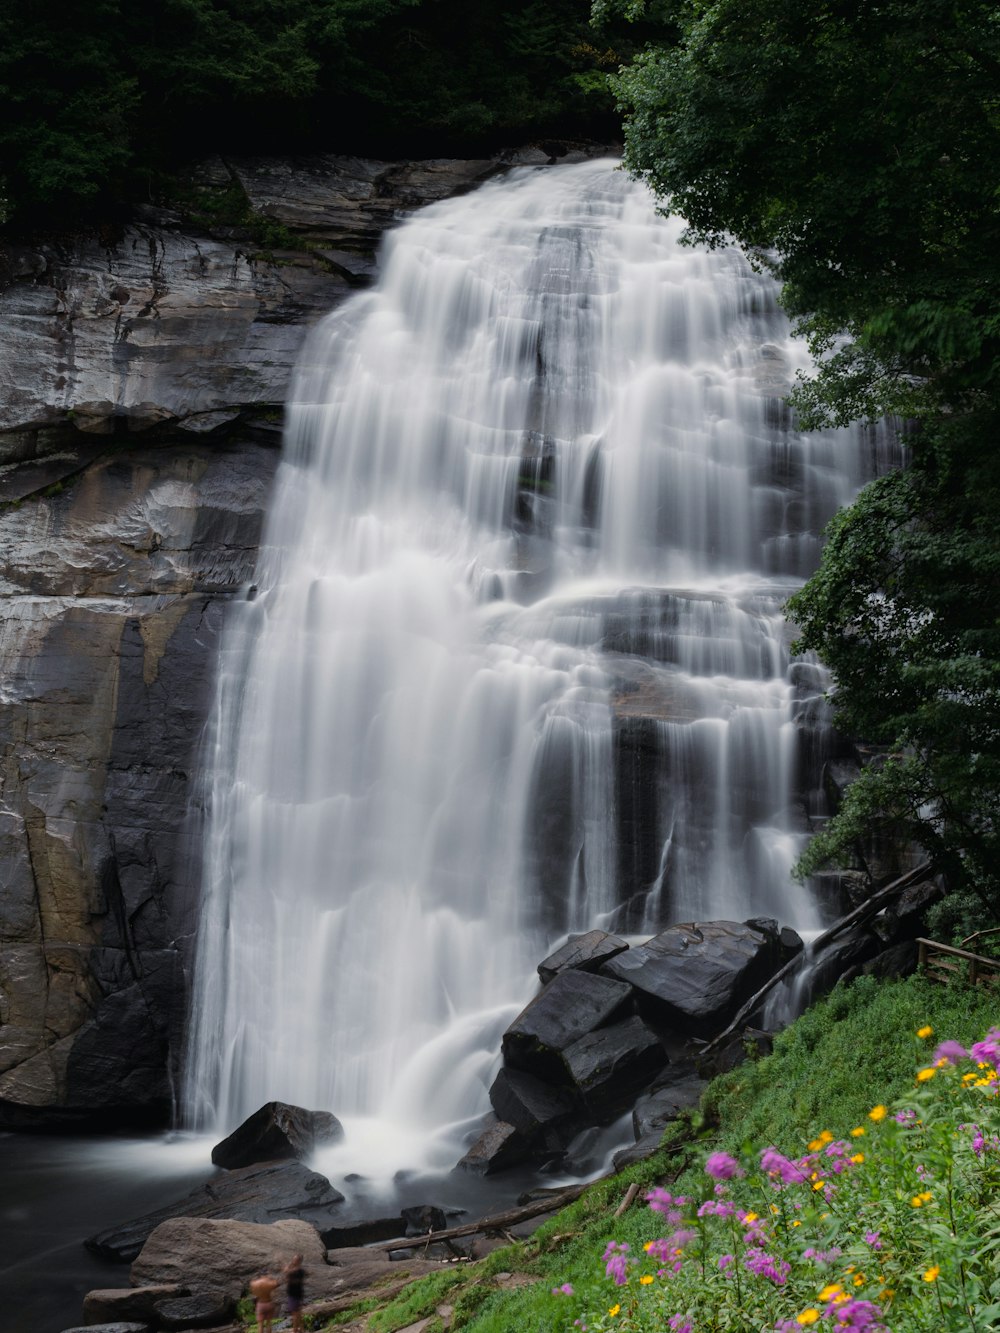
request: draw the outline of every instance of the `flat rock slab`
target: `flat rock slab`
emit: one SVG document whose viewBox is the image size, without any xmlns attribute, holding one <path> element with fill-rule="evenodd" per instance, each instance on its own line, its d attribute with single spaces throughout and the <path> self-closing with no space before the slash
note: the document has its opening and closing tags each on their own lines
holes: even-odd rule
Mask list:
<svg viewBox="0 0 1000 1333">
<path fill-rule="evenodd" d="M 675 925 L 641 945 L 633 947 L 603 965 L 602 975 L 634 987 L 641 1010 L 657 1021 L 670 1024 L 685 1035 L 710 1035 L 719 1030 L 747 998 L 776 970 L 784 958 L 777 923 L 763 918 L 743 923 L 728 921 Z"/>
<path fill-rule="evenodd" d="M 109 1289 L 95 1289 L 86 1294 L 83 1305 L 84 1318 L 88 1325 L 136 1320 L 141 1321 L 153 1321 L 157 1302 L 189 1296 L 189 1288 L 183 1284 L 172 1283 L 140 1287 Z"/>
<path fill-rule="evenodd" d="M 614 1018 L 622 1016 L 632 1003 L 630 983 L 605 975 L 595 975 L 570 969 L 561 973 L 520 1013 L 503 1036 L 502 1045 L 505 1062 L 511 1066 L 537 1075 L 544 1080 L 565 1081 L 566 1077 L 560 1054 L 574 1042 Z M 609 969 L 634 952 L 630 950 L 604 966 Z"/>
<path fill-rule="evenodd" d="M 587 972 L 597 971 L 603 964 L 629 948 L 629 943 L 618 936 L 597 929 L 584 934 L 571 936 L 568 941 L 539 964 L 537 971 L 544 984 L 552 981 L 559 973 L 571 969 Z"/>
<path fill-rule="evenodd" d="M 217 1327 L 227 1322 L 235 1313 L 236 1301 L 221 1294 L 205 1293 L 198 1295 L 165 1299 L 157 1303 L 155 1310 L 158 1324 L 165 1330 L 177 1330 L 181 1333 L 196 1329 Z"/>
<path fill-rule="evenodd" d="M 79 1326 L 64 1330 L 63 1333 L 150 1333 L 151 1325 L 147 1323 L 127 1322 L 117 1322 L 93 1325 Z"/>
<path fill-rule="evenodd" d="M 335 1225 L 338 1219 L 338 1207 L 344 1198 L 326 1178 L 295 1161 L 250 1166 L 221 1174 L 196 1188 L 192 1193 L 161 1209 L 98 1233 L 84 1241 L 87 1248 L 105 1258 L 120 1262 L 130 1262 L 136 1258 L 154 1229 L 170 1217 L 198 1217 L 235 1220 L 265 1224 L 291 1218 L 303 1219 L 320 1230 Z"/>
<path fill-rule="evenodd" d="M 320 1146 L 334 1143 L 344 1138 L 343 1127 L 332 1113 L 309 1110 L 274 1100 L 262 1106 L 227 1137 L 213 1148 L 211 1158 L 214 1164 L 231 1170 L 266 1161 L 307 1158 Z"/>
<path fill-rule="evenodd" d="M 531 1155 L 530 1144 L 522 1134 L 512 1125 L 500 1120 L 494 1116 L 487 1116 L 484 1129 L 465 1155 L 454 1168 L 475 1175 L 489 1175 L 526 1161 Z"/>
</svg>

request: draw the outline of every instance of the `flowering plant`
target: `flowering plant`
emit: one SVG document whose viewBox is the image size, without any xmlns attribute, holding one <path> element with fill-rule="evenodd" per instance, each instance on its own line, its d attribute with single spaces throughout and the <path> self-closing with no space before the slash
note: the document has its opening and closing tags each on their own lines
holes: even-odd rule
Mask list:
<svg viewBox="0 0 1000 1333">
<path fill-rule="evenodd" d="M 845 1127 L 839 1137 L 825 1127 L 796 1154 L 771 1146 L 736 1157 L 718 1150 L 708 1155 L 698 1187 L 678 1196 L 659 1186 L 646 1196 L 658 1233 L 635 1254 L 626 1242 L 609 1241 L 602 1258 L 609 1296 L 596 1308 L 566 1308 L 566 1322 L 590 1333 L 618 1330 L 681 1333 L 745 1333 L 750 1329 L 791 1333 L 814 1324 L 819 1330 L 867 1330 L 871 1333 L 963 1330 L 980 1333 L 1000 1327 L 1000 1279 L 995 1268 L 1000 1242 L 1000 1104 L 997 1069 L 1000 1064 L 1000 1028 L 966 1049 L 955 1041 L 942 1041 L 922 1063 L 905 1104 L 873 1106 L 862 1124 Z M 923 1044 L 934 1036 L 926 1025 L 916 1035 Z"/>
</svg>

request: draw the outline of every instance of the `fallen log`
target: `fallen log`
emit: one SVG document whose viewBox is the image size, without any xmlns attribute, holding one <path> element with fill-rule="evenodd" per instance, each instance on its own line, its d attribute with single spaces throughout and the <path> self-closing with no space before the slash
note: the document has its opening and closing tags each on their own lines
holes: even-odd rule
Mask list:
<svg viewBox="0 0 1000 1333">
<path fill-rule="evenodd" d="M 781 967 L 740 1009 L 728 1026 L 708 1043 L 698 1054 L 699 1061 L 709 1055 L 726 1039 L 733 1035 L 754 1011 L 765 996 L 800 964 L 804 957 L 814 956 L 825 946 L 845 930 L 874 916 L 890 898 L 926 876 L 930 871 L 930 863 L 926 862 L 876 892 L 849 913 L 840 918 L 814 940 L 806 950 Z"/>
<path fill-rule="evenodd" d="M 387 1251 L 420 1249 L 426 1245 L 490 1231 L 504 1232 L 513 1226 L 548 1212 L 555 1212 L 573 1202 L 588 1188 L 598 1181 L 591 1181 L 569 1187 L 550 1196 L 489 1217 L 443 1230 L 428 1232 L 425 1236 L 399 1238 L 379 1242 L 367 1248 Z"/>
</svg>

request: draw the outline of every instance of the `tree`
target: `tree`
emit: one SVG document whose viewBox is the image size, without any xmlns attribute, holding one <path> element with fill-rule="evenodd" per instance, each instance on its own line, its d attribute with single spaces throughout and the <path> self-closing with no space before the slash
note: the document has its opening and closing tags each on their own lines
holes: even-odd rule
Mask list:
<svg viewBox="0 0 1000 1333">
<path fill-rule="evenodd" d="M 838 721 L 853 733 L 888 747 L 888 760 L 867 770 L 803 861 L 804 871 L 849 855 L 860 833 L 881 822 L 906 819 L 956 885 L 969 885 L 1000 908 L 1000 668 L 1000 605 L 996 518 L 1000 489 L 1000 213 L 993 164 L 1000 160 L 1000 12 L 985 0 L 833 0 L 810 6 L 795 0 L 721 0 L 687 7 L 678 45 L 648 48 L 615 84 L 626 117 L 626 165 L 649 181 L 667 209 L 687 219 L 687 239 L 717 247 L 732 238 L 781 275 L 783 301 L 817 358 L 817 372 L 792 395 L 807 427 L 895 413 L 910 423 L 911 462 L 904 472 L 876 481 L 831 526 L 821 568 L 790 604 L 804 647 L 817 650 L 833 670 Z"/>
</svg>

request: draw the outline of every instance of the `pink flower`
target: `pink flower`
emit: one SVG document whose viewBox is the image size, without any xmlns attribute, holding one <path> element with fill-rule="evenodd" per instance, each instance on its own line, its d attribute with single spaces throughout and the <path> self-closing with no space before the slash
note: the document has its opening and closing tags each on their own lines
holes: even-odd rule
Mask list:
<svg viewBox="0 0 1000 1333">
<path fill-rule="evenodd" d="M 938 1045 L 933 1056 L 934 1063 L 944 1060 L 953 1065 L 960 1060 L 968 1057 L 968 1053 L 961 1044 L 953 1040 L 945 1040 Z"/>
<path fill-rule="evenodd" d="M 725 1152 L 717 1152 L 710 1155 L 705 1163 L 705 1173 L 718 1180 L 726 1180 L 735 1177 L 742 1177 L 746 1174 L 737 1160 Z"/>
</svg>

